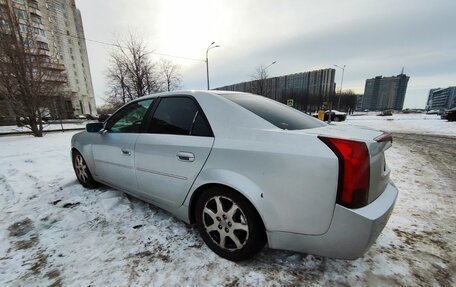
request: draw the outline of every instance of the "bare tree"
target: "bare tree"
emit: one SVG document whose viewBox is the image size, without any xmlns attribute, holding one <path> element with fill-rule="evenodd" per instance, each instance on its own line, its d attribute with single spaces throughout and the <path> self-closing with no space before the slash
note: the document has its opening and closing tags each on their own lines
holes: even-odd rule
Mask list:
<svg viewBox="0 0 456 287">
<path fill-rule="evenodd" d="M 360 95 L 357 95 L 350 89 L 346 90 L 344 90 L 340 93 L 341 92 L 336 93 L 335 98 L 336 99 L 340 98 L 340 108 L 342 111 L 351 112 L 355 110 L 357 102 L 357 97 Z"/>
<path fill-rule="evenodd" d="M 56 55 L 50 55 L 47 43 L 38 41 L 37 35 L 44 32 L 30 22 L 27 15 L 16 15 L 11 2 L 7 0 L 0 8 L 0 94 L 11 111 L 17 117 L 22 119 L 26 126 L 30 128 L 34 136 L 41 137 L 43 133 L 43 117 L 47 115 L 52 108 L 55 97 L 62 96 L 64 85 L 67 81 L 63 65 L 59 64 Z M 17 17 L 22 17 L 21 23 Z"/>
<path fill-rule="evenodd" d="M 106 101 L 110 104 L 118 107 L 126 103 L 134 98 L 132 94 L 131 95 L 131 90 L 127 82 L 127 70 L 120 55 L 112 53 L 111 56 L 111 62 L 106 72 L 106 76 L 108 83 L 109 90 L 106 92 L 107 96 Z"/>
<path fill-rule="evenodd" d="M 112 52 L 110 56 L 111 60 L 111 64 L 106 72 L 106 77 L 110 87 L 107 92 L 107 100 L 110 104 L 115 105 L 123 104 L 133 99 L 140 97 L 159 91 L 160 87 L 160 82 L 154 70 L 154 65 L 149 57 L 150 53 L 141 39 L 130 33 L 126 40 L 117 40 L 117 50 Z"/>
<path fill-rule="evenodd" d="M 97 111 L 98 115 L 105 115 L 114 113 L 118 108 L 113 106 L 108 103 L 101 106 L 97 107 Z"/>
<path fill-rule="evenodd" d="M 158 65 L 159 67 L 159 72 L 162 82 L 164 91 L 171 91 L 177 89 L 181 87 L 182 77 L 179 70 L 180 70 L 178 65 L 173 63 L 172 61 L 165 59 L 161 59 Z"/>
<path fill-rule="evenodd" d="M 251 76 L 254 81 L 252 84 L 252 90 L 251 92 L 259 95 L 268 96 L 270 91 L 269 90 L 267 86 L 267 80 L 269 76 L 267 72 L 267 68 L 265 66 L 261 65 L 255 69 L 255 73 Z"/>
</svg>

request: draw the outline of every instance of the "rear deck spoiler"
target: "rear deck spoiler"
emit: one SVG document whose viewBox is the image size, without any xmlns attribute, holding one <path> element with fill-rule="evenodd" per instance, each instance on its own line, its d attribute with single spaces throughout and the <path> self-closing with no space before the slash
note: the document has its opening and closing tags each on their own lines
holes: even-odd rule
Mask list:
<svg viewBox="0 0 456 287">
<path fill-rule="evenodd" d="M 375 141 L 380 143 L 381 142 L 388 142 L 392 143 L 393 141 L 393 137 L 391 133 L 387 132 L 383 132 L 383 134 L 380 134 L 382 135 L 375 137 L 377 138 L 374 138 Z"/>
</svg>

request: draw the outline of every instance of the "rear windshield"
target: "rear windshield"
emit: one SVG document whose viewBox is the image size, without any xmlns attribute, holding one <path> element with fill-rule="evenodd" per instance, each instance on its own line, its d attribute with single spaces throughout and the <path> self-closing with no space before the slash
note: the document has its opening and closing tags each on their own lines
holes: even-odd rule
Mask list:
<svg viewBox="0 0 456 287">
<path fill-rule="evenodd" d="M 261 96 L 246 94 L 219 94 L 223 97 L 239 105 L 267 121 L 281 129 L 288 130 L 299 130 L 315 128 L 325 126 L 326 124 L 319 120 L 297 110 L 275 101 Z"/>
</svg>

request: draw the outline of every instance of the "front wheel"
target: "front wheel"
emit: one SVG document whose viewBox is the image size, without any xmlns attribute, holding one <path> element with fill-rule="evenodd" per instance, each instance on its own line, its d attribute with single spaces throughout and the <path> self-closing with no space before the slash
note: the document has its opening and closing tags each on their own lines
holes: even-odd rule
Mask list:
<svg viewBox="0 0 456 287">
<path fill-rule="evenodd" d="M 76 174 L 78 180 L 83 186 L 88 188 L 92 188 L 97 186 L 97 182 L 94 180 L 86 163 L 84 159 L 81 154 L 77 151 L 73 151 L 73 167 Z"/>
<path fill-rule="evenodd" d="M 232 261 L 242 261 L 253 257 L 263 248 L 266 242 L 266 237 L 263 224 L 255 209 L 249 201 L 235 191 L 227 188 L 213 188 L 203 193 L 196 204 L 196 223 L 199 231 L 203 239 L 210 249 L 220 256 Z"/>
</svg>

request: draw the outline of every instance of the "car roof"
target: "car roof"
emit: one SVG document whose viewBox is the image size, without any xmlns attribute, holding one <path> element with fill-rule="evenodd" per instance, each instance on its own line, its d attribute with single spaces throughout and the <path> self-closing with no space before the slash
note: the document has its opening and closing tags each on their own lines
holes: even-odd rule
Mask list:
<svg viewBox="0 0 456 287">
<path fill-rule="evenodd" d="M 253 94 L 249 93 L 233 91 L 215 90 L 176 90 L 172 91 L 166 92 L 161 92 L 144 96 L 136 99 L 134 100 L 140 100 L 156 98 L 160 97 L 164 97 L 180 95 L 190 95 L 198 93 L 199 94 L 216 95 L 237 94 L 251 95 L 254 96 Z"/>
<path fill-rule="evenodd" d="M 242 138 L 248 135 L 248 130 L 259 129 L 278 129 L 277 127 L 246 109 L 231 101 L 223 97 L 223 95 L 234 94 L 256 97 L 260 96 L 248 93 L 217 90 L 177 90 L 175 91 L 158 93 L 144 96 L 133 100 L 126 104 L 143 100 L 176 96 L 192 96 L 197 100 L 210 124 L 215 136 L 219 137 L 236 138 Z M 233 117 L 234 113 L 238 116 Z"/>
</svg>

